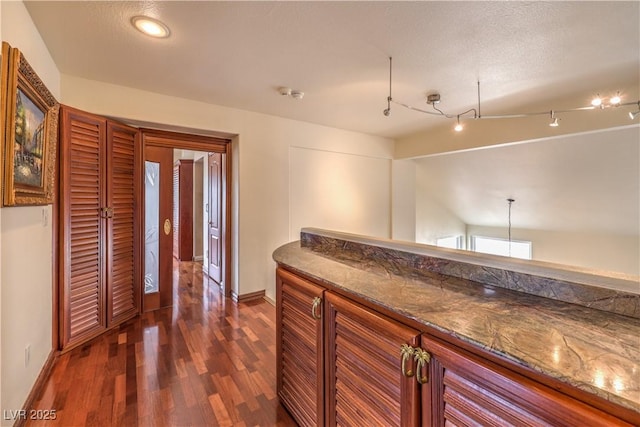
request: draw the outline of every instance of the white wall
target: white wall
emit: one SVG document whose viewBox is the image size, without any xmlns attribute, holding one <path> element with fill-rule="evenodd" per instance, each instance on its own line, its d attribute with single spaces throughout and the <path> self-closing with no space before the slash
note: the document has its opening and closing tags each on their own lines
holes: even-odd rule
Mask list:
<svg viewBox="0 0 640 427">
<path fill-rule="evenodd" d="M 21 409 L 52 348 L 52 247 L 51 206 L 41 207 L 13 207 L 0 209 L 0 385 L 0 410 L 4 411 Z M 20 50 L 41 79 L 56 98 L 60 100 L 60 74 L 22 2 L 0 2 L 1 38 Z M 25 366 L 25 346 L 30 346 L 30 362 Z M 11 421 L 2 419 L 2 425 L 12 425 Z"/>
<path fill-rule="evenodd" d="M 637 235 L 619 235 L 608 233 L 552 231 L 521 229 L 512 229 L 512 240 L 532 241 L 532 258 L 536 260 L 622 273 L 634 275 L 640 275 L 640 249 Z M 506 238 L 508 231 L 505 227 L 487 227 L 468 225 L 467 230 L 468 236 L 475 235 L 490 237 Z"/>
<path fill-rule="evenodd" d="M 412 160 L 394 160 L 392 163 L 392 175 L 391 180 L 392 192 L 392 238 L 396 240 L 410 241 L 411 242 L 416 241 L 416 163 Z"/>
<path fill-rule="evenodd" d="M 446 206 L 442 205 L 426 186 L 426 179 L 423 175 L 423 168 L 417 168 L 416 173 L 415 201 L 416 209 L 416 242 L 421 243 L 435 245 L 438 238 L 448 237 L 453 236 L 466 235 L 466 224 L 450 210 Z"/>
<path fill-rule="evenodd" d="M 289 153 L 292 146 L 317 151 L 319 158 L 323 156 L 320 152 L 331 152 L 368 158 L 391 159 L 393 151 L 393 142 L 388 139 L 245 111 L 172 97 L 70 76 L 62 75 L 62 91 L 64 103 L 93 113 L 198 130 L 206 130 L 235 134 L 233 146 L 234 180 L 233 220 L 232 241 L 234 246 L 231 291 L 241 295 L 266 289 L 267 297 L 275 298 L 274 263 L 272 259 L 272 251 L 290 240 L 291 221 L 290 214 L 290 182 Z M 377 206 L 363 206 L 362 210 L 375 213 L 390 224 L 390 212 L 376 212 Z M 295 220 L 308 226 L 316 225 L 302 217 Z M 328 214 L 331 206 L 325 206 Z"/>
<path fill-rule="evenodd" d="M 290 147 L 289 169 L 290 201 L 290 223 L 289 240 L 298 240 L 301 228 L 310 226 L 386 238 L 390 237 L 391 200 L 390 175 L 391 159 L 365 156 L 298 147 Z"/>
</svg>

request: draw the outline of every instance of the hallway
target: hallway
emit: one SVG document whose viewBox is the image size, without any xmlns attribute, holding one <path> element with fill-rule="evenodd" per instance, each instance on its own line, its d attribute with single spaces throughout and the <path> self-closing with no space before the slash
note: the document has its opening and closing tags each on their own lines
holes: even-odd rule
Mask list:
<svg viewBox="0 0 640 427">
<path fill-rule="evenodd" d="M 174 279 L 179 283 L 174 288 L 174 307 L 145 314 L 94 340 L 90 343 L 60 356 L 33 409 L 55 411 L 55 421 L 28 421 L 26 425 L 87 426 L 296 426 L 295 422 L 278 403 L 276 388 L 275 308 L 262 300 L 238 304 L 222 297 L 217 284 L 206 277 L 203 282 L 202 264 L 193 262 L 174 263 Z"/>
</svg>

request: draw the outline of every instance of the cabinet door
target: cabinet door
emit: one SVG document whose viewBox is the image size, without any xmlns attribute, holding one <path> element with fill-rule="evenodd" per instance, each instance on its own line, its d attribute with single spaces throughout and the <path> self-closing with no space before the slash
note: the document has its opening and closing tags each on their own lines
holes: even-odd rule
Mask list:
<svg viewBox="0 0 640 427">
<path fill-rule="evenodd" d="M 61 112 L 60 171 L 61 293 L 61 339 L 63 348 L 92 337 L 105 330 L 104 294 L 105 271 L 103 267 L 105 232 L 101 211 L 105 204 L 102 178 L 105 167 L 105 157 L 102 153 L 105 142 L 106 119 L 66 107 L 62 107 Z"/>
<path fill-rule="evenodd" d="M 606 426 L 629 425 L 607 414 L 545 386 L 484 360 L 442 344 L 428 336 L 422 335 L 421 347 L 432 356 L 428 368 L 430 380 L 422 386 L 422 402 L 423 426 L 471 426 L 475 425 L 503 427 L 508 426 Z M 417 372 L 418 377 L 427 372 Z"/>
<path fill-rule="evenodd" d="M 353 426 L 419 426 L 419 408 L 418 385 L 414 378 L 403 375 L 402 369 L 401 351 L 402 345 L 416 346 L 419 340 L 419 332 L 341 297 L 328 292 L 325 294 L 326 320 L 327 413 L 328 425 Z"/>
<path fill-rule="evenodd" d="M 136 173 L 138 158 L 137 153 L 139 142 L 137 129 L 109 121 L 107 125 L 107 143 L 106 206 L 111 208 L 106 222 L 107 234 L 109 241 L 106 260 L 107 268 L 107 326 L 109 327 L 135 316 L 139 311 L 140 291 L 138 284 L 138 254 L 136 250 L 138 246 L 139 232 L 136 203 L 140 178 Z"/>
<path fill-rule="evenodd" d="M 324 289 L 278 267 L 276 280 L 277 290 L 277 390 L 282 403 L 289 411 L 300 426 L 324 426 L 324 373 L 322 312 L 321 300 Z"/>
</svg>

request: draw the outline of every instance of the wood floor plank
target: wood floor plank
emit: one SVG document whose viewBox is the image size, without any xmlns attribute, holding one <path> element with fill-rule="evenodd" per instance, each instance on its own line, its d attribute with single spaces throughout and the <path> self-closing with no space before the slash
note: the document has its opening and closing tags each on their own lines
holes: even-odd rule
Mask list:
<svg viewBox="0 0 640 427">
<path fill-rule="evenodd" d="M 56 420 L 27 420 L 27 426 L 235 426 L 296 426 L 295 422 L 279 403 L 276 395 L 275 348 L 275 308 L 264 300 L 237 304 L 221 295 L 218 285 L 203 276 L 201 263 L 182 262 L 173 265 L 180 270 L 174 277 L 174 307 L 144 314 L 95 339 L 89 343 L 60 356 L 32 409 L 56 410 Z"/>
</svg>

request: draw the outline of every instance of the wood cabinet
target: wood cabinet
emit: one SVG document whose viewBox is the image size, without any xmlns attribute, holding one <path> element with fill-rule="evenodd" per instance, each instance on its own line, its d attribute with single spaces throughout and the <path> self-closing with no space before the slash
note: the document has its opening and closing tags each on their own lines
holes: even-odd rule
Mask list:
<svg viewBox="0 0 640 427">
<path fill-rule="evenodd" d="M 175 162 L 173 174 L 173 233 L 174 243 L 173 245 L 174 257 L 181 261 L 193 261 L 193 160 L 187 159 L 182 159 Z"/>
<path fill-rule="evenodd" d="M 327 417 L 328 425 L 358 426 L 362 425 L 373 426 L 377 425 L 410 427 L 419 425 L 419 409 L 418 386 L 412 377 L 403 375 L 401 371 L 401 347 L 406 346 L 417 347 L 421 332 L 380 315 L 375 312 L 330 292 L 325 293 L 326 321 L 326 357 Z"/>
<path fill-rule="evenodd" d="M 421 338 L 421 348 L 429 354 L 429 363 L 416 371 L 416 379 L 421 378 L 422 404 L 422 426 L 476 425 L 502 427 L 507 426 L 605 426 L 630 425 L 617 418 L 595 408 L 509 370 L 491 363 L 479 357 L 441 342 L 425 334 Z"/>
<path fill-rule="evenodd" d="M 282 403 L 302 426 L 370 425 L 391 426 L 524 426 L 624 426 L 637 425 L 640 416 L 606 402 L 595 403 L 597 398 L 566 385 L 560 386 L 541 374 L 523 375 L 521 367 L 451 337 L 445 341 L 427 328 L 397 314 L 392 318 L 380 313 L 379 307 L 366 301 L 356 302 L 346 295 L 338 295 L 329 285 L 321 286 L 278 266 L 277 284 L 278 393 Z M 322 298 L 322 304 L 313 305 L 314 298 Z M 325 373 L 323 381 L 318 375 Z"/>
<path fill-rule="evenodd" d="M 61 109 L 60 134 L 60 182 L 59 201 L 60 223 L 60 299 L 61 305 L 60 334 L 61 348 L 71 348 L 138 314 L 140 296 L 138 276 L 138 207 L 136 203 L 139 179 L 137 161 L 138 130 L 64 105 Z"/>
<path fill-rule="evenodd" d="M 324 426 L 324 368 L 322 308 L 323 288 L 281 269 L 278 268 L 276 285 L 277 297 L 277 379 L 277 391 L 282 403 L 287 407 L 300 426 Z"/>
</svg>

